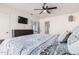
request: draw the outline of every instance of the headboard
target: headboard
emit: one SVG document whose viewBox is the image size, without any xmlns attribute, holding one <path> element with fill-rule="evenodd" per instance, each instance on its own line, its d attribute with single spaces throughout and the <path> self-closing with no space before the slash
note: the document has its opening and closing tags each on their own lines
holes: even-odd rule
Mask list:
<svg viewBox="0 0 79 59">
<path fill-rule="evenodd" d="M 33 30 L 30 29 L 26 30 L 22 30 L 24 29 L 20 30 L 12 30 L 12 37 L 16 37 L 20 36 L 33 34 Z"/>
</svg>

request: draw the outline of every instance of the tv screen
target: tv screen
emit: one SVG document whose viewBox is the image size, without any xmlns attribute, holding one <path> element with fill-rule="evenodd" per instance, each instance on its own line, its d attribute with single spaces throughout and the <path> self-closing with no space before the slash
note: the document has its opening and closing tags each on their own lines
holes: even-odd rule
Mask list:
<svg viewBox="0 0 79 59">
<path fill-rule="evenodd" d="M 27 24 L 28 24 L 28 18 L 23 17 L 19 16 L 18 17 L 18 23 Z"/>
</svg>

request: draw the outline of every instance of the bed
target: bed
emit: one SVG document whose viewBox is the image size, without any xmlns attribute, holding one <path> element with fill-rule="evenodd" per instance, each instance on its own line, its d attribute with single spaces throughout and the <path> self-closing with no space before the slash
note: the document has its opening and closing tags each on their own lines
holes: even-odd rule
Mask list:
<svg viewBox="0 0 79 59">
<path fill-rule="evenodd" d="M 71 55 L 71 53 L 68 48 L 68 44 L 67 46 L 68 43 L 67 42 L 69 38 L 72 34 L 72 32 L 65 31 L 67 32 L 64 32 L 60 34 L 51 35 L 49 34 L 34 34 L 21 36 L 10 39 L 8 39 L 4 40 L 0 46 L 0 55 Z"/>
</svg>

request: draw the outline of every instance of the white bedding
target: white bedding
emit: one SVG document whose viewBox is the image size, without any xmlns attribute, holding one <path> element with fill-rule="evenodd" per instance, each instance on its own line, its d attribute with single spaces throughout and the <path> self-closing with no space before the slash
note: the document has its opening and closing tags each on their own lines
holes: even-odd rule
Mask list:
<svg viewBox="0 0 79 59">
<path fill-rule="evenodd" d="M 64 39 L 66 39 L 66 35 L 67 36 L 69 32 L 64 32 L 66 33 L 61 33 L 60 35 L 56 34 L 58 35 L 51 35 L 43 34 L 39 34 L 27 35 L 23 36 L 10 39 L 7 39 L 3 42 L 2 43 L 0 46 L 0 55 L 50 55 L 57 54 L 55 55 L 67 54 L 65 53 L 69 54 L 68 47 L 67 49 L 67 44 L 62 44 L 64 43 Z M 62 42 L 62 43 L 59 42 L 63 41 Z"/>
<path fill-rule="evenodd" d="M 30 52 L 41 44 L 47 41 L 48 40 L 52 39 L 52 41 L 54 37 L 54 39 L 58 37 L 58 35 L 50 36 L 52 35 L 44 35 L 36 34 L 32 34 L 34 35 L 23 36 L 11 39 L 6 39 L 0 46 L 0 54 L 3 55 L 1 54 L 6 55 L 17 55 L 26 54 L 24 55 L 30 54 Z M 54 41 L 53 40 L 53 42 L 54 42 Z"/>
</svg>

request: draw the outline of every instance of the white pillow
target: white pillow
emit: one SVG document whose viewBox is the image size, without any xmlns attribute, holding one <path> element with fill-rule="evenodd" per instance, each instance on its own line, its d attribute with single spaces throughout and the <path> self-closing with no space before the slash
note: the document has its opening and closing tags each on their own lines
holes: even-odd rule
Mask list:
<svg viewBox="0 0 79 59">
<path fill-rule="evenodd" d="M 72 54 L 79 54 L 79 28 L 76 28 L 68 39 L 68 41 L 67 42 L 69 43 L 67 43 L 69 52 Z"/>
<path fill-rule="evenodd" d="M 58 38 L 58 42 L 62 42 L 66 36 L 69 32 L 70 31 L 66 31 L 66 32 L 61 33 Z"/>
</svg>

